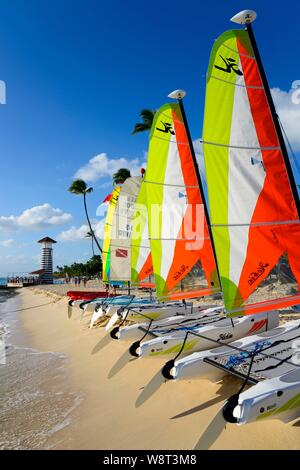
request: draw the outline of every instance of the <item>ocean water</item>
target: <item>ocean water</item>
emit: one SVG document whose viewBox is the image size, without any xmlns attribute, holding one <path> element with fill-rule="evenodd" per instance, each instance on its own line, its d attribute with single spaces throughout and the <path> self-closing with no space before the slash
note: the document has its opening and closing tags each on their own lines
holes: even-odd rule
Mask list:
<svg viewBox="0 0 300 470">
<path fill-rule="evenodd" d="M 27 340 L 20 327 L 20 305 L 18 292 L 0 290 L 0 335 L 5 336 L 6 354 L 6 364 L 0 364 L 0 449 L 50 449 L 54 447 L 67 448 L 72 448 L 72 437 L 67 437 L 69 433 L 61 432 L 78 419 L 78 407 L 82 399 L 71 387 L 68 378 L 67 357 L 61 353 L 44 352 L 24 346 Z"/>
</svg>

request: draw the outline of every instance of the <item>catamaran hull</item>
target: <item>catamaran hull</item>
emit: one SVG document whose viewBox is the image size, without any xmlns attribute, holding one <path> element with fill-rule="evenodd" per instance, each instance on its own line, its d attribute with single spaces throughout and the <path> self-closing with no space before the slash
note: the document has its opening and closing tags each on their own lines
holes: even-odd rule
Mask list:
<svg viewBox="0 0 300 470">
<path fill-rule="evenodd" d="M 295 364 L 295 369 L 283 375 L 259 383 L 239 395 L 238 404 L 233 411 L 233 415 L 238 425 L 243 425 L 252 422 L 268 419 L 279 419 L 285 422 L 291 421 L 299 417 L 300 409 L 300 369 L 299 364 Z"/>
<path fill-rule="evenodd" d="M 156 303 L 152 305 L 148 303 L 147 305 L 136 304 L 138 305 L 131 304 L 129 309 L 114 305 L 112 305 L 107 308 L 103 306 L 98 309 L 98 312 L 94 312 L 91 322 L 91 325 L 95 323 L 97 319 L 105 315 L 108 316 L 118 315 L 117 321 L 121 321 L 125 319 L 137 323 L 143 323 L 146 319 L 147 321 L 163 319 L 171 316 L 185 314 L 191 311 L 192 307 L 191 303 L 185 305 L 178 302 L 179 303 L 161 304 Z"/>
<path fill-rule="evenodd" d="M 104 305 L 95 310 L 91 319 L 90 328 L 95 324 L 98 319 L 105 316 L 117 316 L 116 321 L 121 321 L 125 319 L 136 322 L 144 322 L 145 319 L 150 320 L 155 320 L 160 318 L 164 318 L 184 312 L 186 308 L 182 303 L 178 304 L 166 305 L 162 307 L 162 305 L 156 303 L 152 305 L 148 303 L 143 306 L 140 301 L 136 306 L 133 302 L 129 308 L 124 307 L 117 305 Z"/>
<path fill-rule="evenodd" d="M 150 305 L 151 301 L 148 299 L 137 299 L 137 303 L 132 302 L 132 297 L 128 298 L 120 299 L 110 302 L 101 302 L 103 303 L 95 302 L 93 303 L 94 307 L 94 311 L 90 323 L 90 327 L 91 329 L 94 325 L 101 317 L 110 315 L 119 310 L 123 312 L 128 305 L 128 304 L 133 305 L 139 306 L 144 303 L 146 305 Z"/>
<path fill-rule="evenodd" d="M 217 307 L 198 307 L 193 309 L 193 313 L 189 313 L 182 315 L 177 315 L 165 318 L 157 321 L 153 321 L 150 326 L 150 321 L 135 324 L 123 327 L 116 327 L 111 333 L 111 338 L 119 340 L 130 340 L 132 341 L 141 339 L 146 333 L 151 336 L 160 336 L 160 328 L 166 328 L 171 329 L 181 324 L 190 325 L 201 320 L 203 321 L 207 320 L 207 323 L 217 320 L 224 317 L 221 312 L 223 308 Z"/>
<path fill-rule="evenodd" d="M 240 318 L 234 318 L 231 323 L 231 319 L 226 318 L 213 325 L 203 326 L 194 326 L 182 329 L 180 328 L 172 332 L 172 335 L 164 334 L 160 337 L 146 342 L 142 342 L 135 352 L 131 349 L 131 354 L 140 357 L 162 357 L 173 356 L 180 351 L 185 355 L 190 352 L 207 350 L 217 347 L 217 341 L 222 341 L 222 343 L 228 343 L 248 335 L 258 332 L 262 332 L 277 326 L 279 322 L 279 316 L 273 311 L 268 313 L 263 313 L 252 316 L 247 316 Z M 187 331 L 193 333 L 202 335 L 201 339 L 191 333 L 183 345 Z M 210 339 L 203 338 L 203 336 L 204 336 Z"/>
<path fill-rule="evenodd" d="M 231 356 L 234 360 L 234 354 L 241 354 L 237 351 L 235 352 L 232 348 L 226 346 L 206 351 L 196 352 L 187 356 L 174 361 L 171 365 L 166 364 L 161 371 L 166 379 L 186 380 L 195 379 L 208 379 L 212 381 L 217 381 L 229 372 L 224 368 L 219 368 L 215 367 L 207 361 L 226 358 Z M 249 348 L 256 348 L 261 346 L 266 342 L 277 342 L 283 335 L 296 330 L 300 327 L 300 320 L 288 322 L 284 325 L 263 333 L 242 338 L 239 340 L 231 343 L 232 346 L 245 350 Z"/>
</svg>

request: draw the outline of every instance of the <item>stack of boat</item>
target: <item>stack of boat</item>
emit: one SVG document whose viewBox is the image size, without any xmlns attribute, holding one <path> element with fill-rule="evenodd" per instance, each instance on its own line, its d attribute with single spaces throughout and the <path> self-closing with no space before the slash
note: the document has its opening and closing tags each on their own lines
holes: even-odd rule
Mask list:
<svg viewBox="0 0 300 470">
<path fill-rule="evenodd" d="M 100 318 L 112 340 L 126 340 L 130 355 L 139 358 L 162 357 L 161 380 L 203 379 L 219 380 L 226 374 L 231 374 L 241 379 L 240 389 L 223 404 L 222 415 L 224 421 L 241 424 L 268 418 L 276 418 L 288 421 L 300 416 L 300 362 L 299 357 L 300 319 L 279 324 L 280 309 L 289 309 L 292 316 L 293 306 L 300 305 L 300 258 L 297 250 L 300 232 L 299 218 L 300 208 L 299 199 L 284 140 L 252 29 L 255 12 L 246 10 L 233 17 L 232 21 L 242 24 L 244 28 L 225 32 L 214 43 L 208 68 L 202 144 L 204 156 L 207 195 L 203 187 L 183 104 L 184 90 L 177 90 L 168 96 L 173 100 L 156 111 L 150 135 L 147 168 L 143 176 L 129 178 L 112 192 L 106 218 L 103 248 L 103 282 L 130 284 L 132 294 L 108 297 L 107 291 L 73 298 L 71 304 L 80 305 L 81 315 L 91 312 L 90 328 L 98 325 Z M 155 295 L 140 297 L 135 294 L 138 286 L 150 277 L 155 285 Z"/>
</svg>

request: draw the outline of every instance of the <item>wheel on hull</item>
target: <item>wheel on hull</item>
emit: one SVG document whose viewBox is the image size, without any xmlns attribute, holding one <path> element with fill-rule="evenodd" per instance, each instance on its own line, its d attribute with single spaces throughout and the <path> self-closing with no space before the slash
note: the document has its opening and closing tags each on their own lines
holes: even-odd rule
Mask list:
<svg viewBox="0 0 300 470">
<path fill-rule="evenodd" d="M 119 327 L 116 327 L 112 329 L 110 333 L 111 338 L 115 339 L 116 340 L 120 339 L 119 338 Z"/>
<path fill-rule="evenodd" d="M 226 422 L 233 423 L 237 423 L 237 418 L 234 417 L 233 412 L 235 408 L 238 404 L 239 394 L 234 394 L 225 402 L 222 409 L 222 413 L 224 418 Z"/>
<path fill-rule="evenodd" d="M 140 343 L 141 342 L 137 341 L 133 343 L 132 344 L 129 349 L 130 354 L 135 357 L 139 357 L 140 355 L 139 351 L 140 347 Z"/>
<path fill-rule="evenodd" d="M 162 374 L 164 378 L 165 378 L 168 380 L 175 380 L 174 373 L 172 373 L 172 369 L 174 368 L 175 362 L 174 360 L 169 360 L 171 361 L 166 362 L 161 371 Z"/>
</svg>

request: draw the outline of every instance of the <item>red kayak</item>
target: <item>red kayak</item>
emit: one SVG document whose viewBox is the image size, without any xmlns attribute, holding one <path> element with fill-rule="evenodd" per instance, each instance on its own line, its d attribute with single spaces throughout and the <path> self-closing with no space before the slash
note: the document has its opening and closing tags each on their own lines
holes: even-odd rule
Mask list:
<svg viewBox="0 0 300 470">
<path fill-rule="evenodd" d="M 116 295 L 107 292 L 105 291 L 68 291 L 66 295 L 72 300 L 92 300 L 96 298 L 114 297 Z"/>
</svg>

